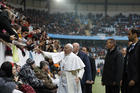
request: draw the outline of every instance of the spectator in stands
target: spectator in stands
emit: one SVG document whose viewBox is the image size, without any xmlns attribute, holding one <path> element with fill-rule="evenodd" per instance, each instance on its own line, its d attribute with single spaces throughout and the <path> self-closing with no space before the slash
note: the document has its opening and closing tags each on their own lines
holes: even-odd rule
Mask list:
<svg viewBox="0 0 140 93">
<path fill-rule="evenodd" d="M 85 47 L 82 47 L 82 51 L 86 54 L 88 55 L 90 61 L 91 67 L 91 73 L 92 79 L 90 84 L 86 84 L 86 93 L 92 93 L 92 84 L 96 83 L 95 82 L 96 70 L 95 59 L 93 57 L 89 56 L 89 49 Z"/>
<path fill-rule="evenodd" d="M 12 67 L 13 79 L 14 81 L 17 85 L 19 90 L 23 92 L 24 93 L 37 93 L 35 91 L 30 85 L 24 84 L 23 83 L 19 77 L 18 73 L 20 72 L 17 70 L 20 70 L 20 66 L 15 63 L 11 63 L 13 66 Z"/>
<path fill-rule="evenodd" d="M 10 10 L 6 9 L 0 14 L 0 21 L 1 19 L 0 24 L 0 37 L 4 40 L 8 42 L 12 42 L 12 40 L 18 39 L 18 36 L 16 32 L 14 31 L 13 30 L 11 25 L 11 21 L 14 21 L 15 16 L 14 15 Z M 4 34 L 3 31 L 6 30 L 7 34 Z"/>
<path fill-rule="evenodd" d="M 60 70 L 60 65 L 58 64 L 54 64 L 52 59 L 47 58 L 46 60 L 49 62 L 50 72 L 54 74 L 54 75 L 58 73 Z"/>
<path fill-rule="evenodd" d="M 55 53 L 56 52 L 60 52 L 60 44 L 59 40 L 54 40 L 53 44 L 54 42 L 54 47 L 53 45 L 54 48 Z"/>
<path fill-rule="evenodd" d="M 28 58 L 25 65 L 22 67 L 19 74 L 21 79 L 23 83 L 28 84 L 35 88 L 43 87 L 43 80 L 39 80 L 35 75 L 34 70 L 33 72 L 33 68 L 35 68 L 35 61 L 29 58 Z"/>
<path fill-rule="evenodd" d="M 18 88 L 18 87 L 15 82 L 14 83 L 12 76 L 13 76 L 13 72 L 14 74 L 16 70 L 14 69 L 12 63 L 11 63 L 7 61 L 8 62 L 4 62 L 1 66 L 0 73 L 0 92 L 3 93 L 22 93 L 22 92 L 17 90 Z"/>
<path fill-rule="evenodd" d="M 21 66 L 15 63 L 14 64 L 16 68 L 17 73 L 19 73 L 21 68 Z"/>
<path fill-rule="evenodd" d="M 106 93 L 120 93 L 120 82 L 122 78 L 123 66 L 123 57 L 119 50 L 117 49 L 116 42 L 114 39 L 108 39 L 106 43 L 106 47 L 108 50 L 105 60 L 105 62 L 103 70 L 102 81 L 102 85 L 106 85 L 105 86 Z"/>
<path fill-rule="evenodd" d="M 49 77 L 49 75 L 48 75 L 48 69 L 50 68 L 48 67 L 49 64 L 47 61 L 42 61 L 40 62 L 40 68 L 36 68 L 34 70 L 35 71 L 35 74 L 37 76 L 37 78 L 39 78 L 40 80 L 44 80 L 44 82 L 43 83 L 46 88 L 46 89 L 45 89 L 47 93 L 56 93 L 57 86 L 55 84 L 54 85 L 50 77 Z M 43 90 L 43 89 L 42 90 Z M 48 89 L 48 90 L 47 90 Z"/>
</svg>

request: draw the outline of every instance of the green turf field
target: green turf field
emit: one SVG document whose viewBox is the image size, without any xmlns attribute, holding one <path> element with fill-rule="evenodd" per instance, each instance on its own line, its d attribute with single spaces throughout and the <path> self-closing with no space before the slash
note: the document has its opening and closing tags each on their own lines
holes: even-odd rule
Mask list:
<svg viewBox="0 0 140 93">
<path fill-rule="evenodd" d="M 95 81 L 95 85 L 94 83 L 92 90 L 94 91 L 91 93 L 105 93 L 105 89 L 104 86 L 101 85 L 101 77 L 99 77 L 97 76 Z"/>
</svg>

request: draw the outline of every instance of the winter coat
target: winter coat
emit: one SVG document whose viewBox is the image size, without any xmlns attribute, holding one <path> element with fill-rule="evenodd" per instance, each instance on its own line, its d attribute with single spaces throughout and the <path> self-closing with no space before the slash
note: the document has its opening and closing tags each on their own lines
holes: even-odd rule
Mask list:
<svg viewBox="0 0 140 93">
<path fill-rule="evenodd" d="M 36 77 L 34 72 L 29 64 L 25 64 L 21 69 L 19 73 L 21 79 L 23 83 L 31 85 L 33 87 L 42 87 L 43 85 L 43 84 L 42 80 L 41 80 Z"/>
</svg>

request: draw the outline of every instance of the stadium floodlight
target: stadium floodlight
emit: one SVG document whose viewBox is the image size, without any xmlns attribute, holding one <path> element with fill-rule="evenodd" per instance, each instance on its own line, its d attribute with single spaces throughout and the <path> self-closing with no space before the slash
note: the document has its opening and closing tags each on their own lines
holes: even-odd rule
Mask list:
<svg viewBox="0 0 140 93">
<path fill-rule="evenodd" d="M 60 3 L 64 2 L 64 0 L 56 0 L 56 2 Z"/>
</svg>

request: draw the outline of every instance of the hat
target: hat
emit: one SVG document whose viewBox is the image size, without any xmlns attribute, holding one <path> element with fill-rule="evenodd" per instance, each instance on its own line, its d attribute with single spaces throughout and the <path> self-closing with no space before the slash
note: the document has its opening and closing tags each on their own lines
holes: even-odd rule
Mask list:
<svg viewBox="0 0 140 93">
<path fill-rule="evenodd" d="M 31 65 L 35 63 L 36 62 L 32 59 L 30 58 L 29 57 L 26 61 L 27 64 Z"/>
</svg>

